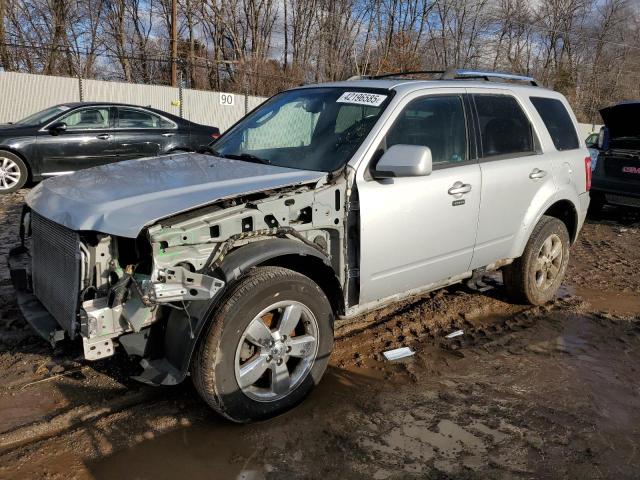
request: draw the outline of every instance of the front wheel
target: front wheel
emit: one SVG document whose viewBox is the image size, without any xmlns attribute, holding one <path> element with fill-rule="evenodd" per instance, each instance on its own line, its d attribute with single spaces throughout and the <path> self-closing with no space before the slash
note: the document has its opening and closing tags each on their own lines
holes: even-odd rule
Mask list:
<svg viewBox="0 0 640 480">
<path fill-rule="evenodd" d="M 211 317 L 209 327 L 197 350 L 192 366 L 193 381 L 200 395 L 214 410 L 233 421 L 242 423 L 272 417 L 297 405 L 319 381 L 325 371 L 333 345 L 333 311 L 323 291 L 309 278 L 291 270 L 278 267 L 260 267 L 255 269 L 231 289 Z"/>
<path fill-rule="evenodd" d="M 24 186 L 28 179 L 28 170 L 26 164 L 17 156 L 9 152 L 4 151 L 0 151 L 0 194 L 12 193 L 18 190 Z"/>
<path fill-rule="evenodd" d="M 541 305 L 549 301 L 553 298 L 561 284 L 568 264 L 570 239 L 567 229 L 564 223 L 556 218 L 547 216 L 543 216 L 532 232 L 522 256 L 509 265 L 503 268 L 503 281 L 508 294 L 515 302 Z"/>
</svg>

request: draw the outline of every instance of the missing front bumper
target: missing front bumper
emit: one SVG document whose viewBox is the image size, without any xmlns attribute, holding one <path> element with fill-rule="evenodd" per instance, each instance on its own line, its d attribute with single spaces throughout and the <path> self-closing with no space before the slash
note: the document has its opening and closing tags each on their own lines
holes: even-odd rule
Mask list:
<svg viewBox="0 0 640 480">
<path fill-rule="evenodd" d="M 11 278 L 16 294 L 16 298 L 19 308 L 25 319 L 36 332 L 53 346 L 58 342 L 65 338 L 65 333 L 53 316 L 47 310 L 34 294 L 31 288 L 31 283 L 29 270 L 28 266 L 31 258 L 27 249 L 25 246 L 20 246 L 10 250 L 8 258 L 8 264 Z"/>
</svg>

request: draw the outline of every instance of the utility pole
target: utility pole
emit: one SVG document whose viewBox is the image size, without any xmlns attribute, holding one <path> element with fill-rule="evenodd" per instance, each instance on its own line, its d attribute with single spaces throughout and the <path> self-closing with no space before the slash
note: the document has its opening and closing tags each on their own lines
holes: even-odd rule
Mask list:
<svg viewBox="0 0 640 480">
<path fill-rule="evenodd" d="M 177 53 L 178 49 L 177 28 L 177 0 L 172 0 L 171 27 L 171 86 L 176 87 L 177 85 Z"/>
</svg>

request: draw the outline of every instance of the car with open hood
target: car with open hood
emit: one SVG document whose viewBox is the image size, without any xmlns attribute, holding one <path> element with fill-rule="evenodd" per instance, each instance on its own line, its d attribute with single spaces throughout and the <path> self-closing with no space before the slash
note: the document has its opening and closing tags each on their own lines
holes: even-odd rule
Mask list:
<svg viewBox="0 0 640 480">
<path fill-rule="evenodd" d="M 597 212 L 607 204 L 635 207 L 640 207 L 640 101 L 622 103 L 602 109 L 600 113 L 605 125 L 601 131 L 598 147 L 599 151 L 597 163 L 593 173 L 592 188 L 592 209 Z"/>
<path fill-rule="evenodd" d="M 105 359 L 118 349 L 141 360 L 137 380 L 155 385 L 175 385 L 190 375 L 200 395 L 216 411 L 235 422 L 244 422 L 273 416 L 298 404 L 322 378 L 332 350 L 334 321 L 346 322 L 394 302 L 462 281 L 474 288 L 485 272 L 501 269 L 507 294 L 518 303 L 543 304 L 553 298 L 565 275 L 571 243 L 577 239 L 589 202 L 590 156 L 578 137 L 576 119 L 563 95 L 540 87 L 531 78 L 487 72 L 454 71 L 433 80 L 410 80 L 400 75 L 300 87 L 277 94 L 234 125 L 204 153 L 184 153 L 105 165 L 45 181 L 28 194 L 20 228 L 21 244 L 9 253 L 10 268 L 19 306 L 32 326 L 53 345 L 64 339 L 82 342 L 86 360 Z"/>
</svg>

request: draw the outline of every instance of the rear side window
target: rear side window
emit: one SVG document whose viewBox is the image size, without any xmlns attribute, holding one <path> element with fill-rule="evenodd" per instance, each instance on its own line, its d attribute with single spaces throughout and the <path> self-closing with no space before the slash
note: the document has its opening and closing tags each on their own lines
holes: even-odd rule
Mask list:
<svg viewBox="0 0 640 480">
<path fill-rule="evenodd" d="M 507 95 L 481 95 L 474 95 L 477 113 L 479 118 L 483 157 L 528 155 L 534 153 L 534 144 L 531 124 L 515 98 Z"/>
<path fill-rule="evenodd" d="M 135 109 L 131 109 L 119 108 L 118 113 L 118 128 L 172 128 L 174 124 L 156 115 L 143 111 Z"/>
<path fill-rule="evenodd" d="M 557 150 L 561 151 L 575 149 L 579 148 L 579 142 L 577 134 L 570 116 L 562 102 L 556 99 L 540 97 L 531 97 L 529 98 L 541 117 L 546 127 Z"/>
</svg>

